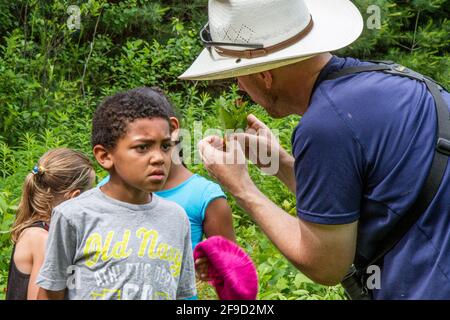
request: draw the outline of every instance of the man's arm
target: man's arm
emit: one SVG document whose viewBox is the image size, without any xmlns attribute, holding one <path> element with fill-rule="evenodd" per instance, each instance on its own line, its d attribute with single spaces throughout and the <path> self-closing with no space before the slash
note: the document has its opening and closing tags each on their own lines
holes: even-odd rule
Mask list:
<svg viewBox="0 0 450 320">
<path fill-rule="evenodd" d="M 339 225 L 323 225 L 306 222 L 290 215 L 278 207 L 259 191 L 249 176 L 246 164 L 241 161 L 229 164 L 223 160 L 230 156 L 239 160 L 245 157 L 241 148 L 241 143 L 234 140 L 229 141 L 227 151 L 223 151 L 223 140 L 217 137 L 207 137 L 199 143 L 200 154 L 207 170 L 235 197 L 238 203 L 254 220 L 285 257 L 291 261 L 297 268 L 316 282 L 327 285 L 335 285 L 342 280 L 353 261 L 356 248 L 357 222 Z"/>
<path fill-rule="evenodd" d="M 336 285 L 343 279 L 353 261 L 356 247 L 357 222 L 343 225 L 322 225 L 306 222 L 283 211 L 258 190 L 253 183 L 233 194 L 241 207 L 248 213 L 285 257 L 290 261 L 303 273 L 316 282 L 325 285 Z"/>
<path fill-rule="evenodd" d="M 280 165 L 278 173 L 276 175 L 277 178 L 288 187 L 288 188 L 294 195 L 296 192 L 296 183 L 294 169 L 294 165 L 295 159 L 289 154 L 284 150 L 282 149 L 280 153 Z"/>
</svg>

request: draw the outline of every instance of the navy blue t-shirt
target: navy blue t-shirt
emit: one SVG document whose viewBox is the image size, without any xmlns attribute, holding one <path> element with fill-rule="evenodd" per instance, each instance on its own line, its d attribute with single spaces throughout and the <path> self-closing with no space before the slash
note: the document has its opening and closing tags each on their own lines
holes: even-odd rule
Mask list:
<svg viewBox="0 0 450 320">
<path fill-rule="evenodd" d="M 358 220 L 358 253 L 367 258 L 372 257 L 380 241 L 414 202 L 422 187 L 431 165 L 435 144 L 436 116 L 434 99 L 421 82 L 380 72 L 368 72 L 349 75 L 333 80 L 324 80 L 329 74 L 342 69 L 369 63 L 350 58 L 333 57 L 318 77 L 310 105 L 293 134 L 292 141 L 295 163 L 297 210 L 299 218 L 312 223 L 334 225 L 351 223 Z M 400 242 L 385 257 L 381 272 L 381 290 L 374 290 L 374 299 L 450 299 L 450 169 L 449 165 L 438 193 L 428 209 Z M 445 91 L 444 99 L 450 106 L 450 95 Z"/>
</svg>

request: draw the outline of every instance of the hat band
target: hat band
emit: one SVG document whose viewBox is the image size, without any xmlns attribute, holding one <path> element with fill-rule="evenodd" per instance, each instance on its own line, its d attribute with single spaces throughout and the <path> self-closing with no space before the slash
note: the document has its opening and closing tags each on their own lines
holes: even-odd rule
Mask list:
<svg viewBox="0 0 450 320">
<path fill-rule="evenodd" d="M 254 49 L 244 50 L 243 51 L 226 49 L 219 47 L 213 47 L 219 55 L 224 56 L 251 59 L 260 57 L 268 55 L 286 48 L 292 45 L 301 40 L 309 34 L 312 29 L 314 24 L 313 20 L 311 15 L 309 24 L 299 33 L 293 37 L 286 40 L 280 43 L 267 47 L 258 49 Z"/>
</svg>

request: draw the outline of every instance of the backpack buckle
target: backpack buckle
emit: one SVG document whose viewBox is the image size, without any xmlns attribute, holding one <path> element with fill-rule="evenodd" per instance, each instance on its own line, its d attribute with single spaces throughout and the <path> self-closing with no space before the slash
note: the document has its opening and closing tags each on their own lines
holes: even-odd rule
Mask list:
<svg viewBox="0 0 450 320">
<path fill-rule="evenodd" d="M 394 66 L 393 69 L 399 72 L 404 73 L 409 73 L 409 69 L 402 65 L 398 64 Z"/>
<path fill-rule="evenodd" d="M 439 152 L 445 155 L 450 156 L 450 141 L 446 139 L 442 138 L 439 138 L 437 144 L 436 148 L 438 152 Z"/>
</svg>

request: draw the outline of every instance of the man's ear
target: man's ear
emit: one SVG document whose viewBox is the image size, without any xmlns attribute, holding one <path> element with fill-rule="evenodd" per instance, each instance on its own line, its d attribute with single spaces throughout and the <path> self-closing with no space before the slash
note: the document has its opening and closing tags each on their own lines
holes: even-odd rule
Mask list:
<svg viewBox="0 0 450 320">
<path fill-rule="evenodd" d="M 273 84 L 273 75 L 271 71 L 264 71 L 260 73 L 259 72 L 260 79 L 264 81 L 265 87 L 267 90 L 271 89 Z"/>
<path fill-rule="evenodd" d="M 113 162 L 111 153 L 104 147 L 101 145 L 95 145 L 93 149 L 93 153 L 98 163 L 106 170 L 110 170 L 113 166 Z"/>
<path fill-rule="evenodd" d="M 179 136 L 179 132 L 180 126 L 179 120 L 175 117 L 170 117 L 170 124 L 172 132 L 172 138 L 173 140 L 177 140 Z"/>
</svg>

